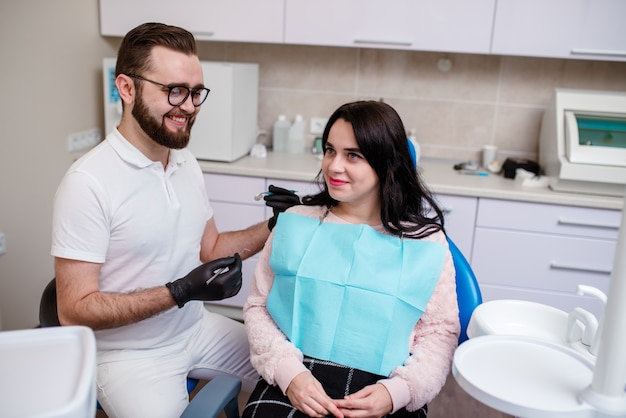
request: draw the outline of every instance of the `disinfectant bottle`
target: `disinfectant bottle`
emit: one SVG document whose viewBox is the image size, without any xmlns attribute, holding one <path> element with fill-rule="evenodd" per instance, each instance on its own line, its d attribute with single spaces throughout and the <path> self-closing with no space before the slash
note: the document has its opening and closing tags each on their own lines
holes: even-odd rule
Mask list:
<svg viewBox="0 0 626 418">
<path fill-rule="evenodd" d="M 273 126 L 273 135 L 272 144 L 274 152 L 286 152 L 289 132 L 291 125 L 289 121 L 287 120 L 285 115 L 281 114 L 275 122 Z"/>
<path fill-rule="evenodd" d="M 306 124 L 301 114 L 297 114 L 293 124 L 289 130 L 289 134 L 287 144 L 287 152 L 292 154 L 303 153 L 305 152 L 305 142 Z"/>
<path fill-rule="evenodd" d="M 416 130 L 413 128 L 409 130 L 408 136 L 408 140 L 410 141 L 414 148 L 415 154 L 415 165 L 418 166 L 420 158 L 420 146 L 416 138 Z"/>
</svg>

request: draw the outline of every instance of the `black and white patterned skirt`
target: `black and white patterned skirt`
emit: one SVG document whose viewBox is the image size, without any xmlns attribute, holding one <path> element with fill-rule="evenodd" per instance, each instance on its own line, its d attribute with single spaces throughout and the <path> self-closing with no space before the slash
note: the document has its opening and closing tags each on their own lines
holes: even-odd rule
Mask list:
<svg viewBox="0 0 626 418">
<path fill-rule="evenodd" d="M 328 395 L 334 399 L 340 399 L 380 380 L 385 377 L 327 361 L 305 357 L 304 364 L 321 384 Z M 292 406 L 287 396 L 284 395 L 278 386 L 269 385 L 264 379 L 260 379 L 250 397 L 243 412 L 242 418 L 306 418 L 307 416 Z M 426 418 L 428 409 L 426 404 L 415 412 L 409 412 L 404 408 L 391 415 L 385 416 L 392 418 Z"/>
</svg>

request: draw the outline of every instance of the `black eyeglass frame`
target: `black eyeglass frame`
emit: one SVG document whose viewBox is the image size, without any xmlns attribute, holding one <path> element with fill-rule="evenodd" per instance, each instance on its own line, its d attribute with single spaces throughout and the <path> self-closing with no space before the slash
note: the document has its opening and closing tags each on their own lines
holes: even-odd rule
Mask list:
<svg viewBox="0 0 626 418">
<path fill-rule="evenodd" d="M 194 107 L 199 107 L 205 102 L 207 97 L 210 92 L 210 89 L 205 87 L 199 88 L 190 88 L 186 86 L 182 85 L 168 85 L 151 80 L 144 77 L 140 75 L 131 73 L 132 74 L 125 74 L 129 77 L 140 80 L 148 82 L 159 86 L 163 88 L 168 90 L 168 103 L 172 106 L 176 107 L 184 104 L 188 97 L 191 95 L 192 103 Z M 176 104 L 172 102 L 172 93 L 176 89 L 181 89 L 182 91 L 186 91 L 186 93 L 182 99 Z M 198 92 L 202 92 L 203 91 L 207 91 L 200 103 L 195 104 L 194 98 Z"/>
</svg>

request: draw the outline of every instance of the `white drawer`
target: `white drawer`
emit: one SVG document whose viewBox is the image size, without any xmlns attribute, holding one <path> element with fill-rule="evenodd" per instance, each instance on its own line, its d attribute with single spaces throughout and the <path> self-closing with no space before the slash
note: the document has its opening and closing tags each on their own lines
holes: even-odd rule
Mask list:
<svg viewBox="0 0 626 418">
<path fill-rule="evenodd" d="M 223 232 L 241 230 L 265 220 L 265 206 L 257 205 L 249 205 L 216 201 L 210 202 L 214 212 L 214 217 L 218 231 Z"/>
<path fill-rule="evenodd" d="M 475 235 L 472 266 L 480 284 L 492 284 L 539 290 L 555 291 L 575 293 L 578 284 L 591 285 L 607 293 L 616 249 L 616 242 L 609 240 L 548 235 L 477 228 Z"/>
<path fill-rule="evenodd" d="M 434 197 L 438 202 L 440 207 L 444 213 L 444 225 L 447 233 L 452 240 L 457 246 L 468 260 L 471 258 L 478 198 L 439 194 Z"/>
<path fill-rule="evenodd" d="M 205 185 L 210 202 L 216 201 L 242 203 L 245 204 L 263 206 L 264 200 L 257 201 L 253 200 L 255 195 L 266 190 L 265 185 L 265 181 L 263 178 L 206 173 L 204 173 Z"/>
<path fill-rule="evenodd" d="M 213 208 L 216 225 L 219 231 L 223 232 L 243 229 L 260 222 L 265 219 L 264 210 L 265 206 L 255 205 L 254 206 L 242 204 L 213 201 L 211 204 Z M 258 261 L 258 254 L 243 261 L 242 269 L 243 281 L 242 288 L 238 294 L 231 298 L 220 301 L 212 301 L 211 304 L 227 306 L 233 306 L 239 308 L 243 307 L 248 295 L 253 278 L 254 269 Z"/>
<path fill-rule="evenodd" d="M 621 211 L 614 210 L 576 207 L 535 203 L 506 201 L 480 198 L 478 207 L 477 222 L 477 227 L 488 227 L 522 231 L 530 231 L 568 235 L 612 239 L 617 239 L 621 216 Z"/>
</svg>

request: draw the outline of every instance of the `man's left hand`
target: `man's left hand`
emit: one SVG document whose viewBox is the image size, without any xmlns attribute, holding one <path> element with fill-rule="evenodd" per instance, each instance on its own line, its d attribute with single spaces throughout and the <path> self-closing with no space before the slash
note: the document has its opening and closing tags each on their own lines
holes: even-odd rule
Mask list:
<svg viewBox="0 0 626 418">
<path fill-rule="evenodd" d="M 301 204 L 299 196 L 292 191 L 272 185 L 270 185 L 268 189 L 269 193 L 263 197 L 267 205 L 273 209 L 273 216 L 269 219 L 268 224 L 270 231 L 273 229 L 276 224 L 278 217 L 280 213 L 295 205 L 299 205 Z"/>
</svg>

